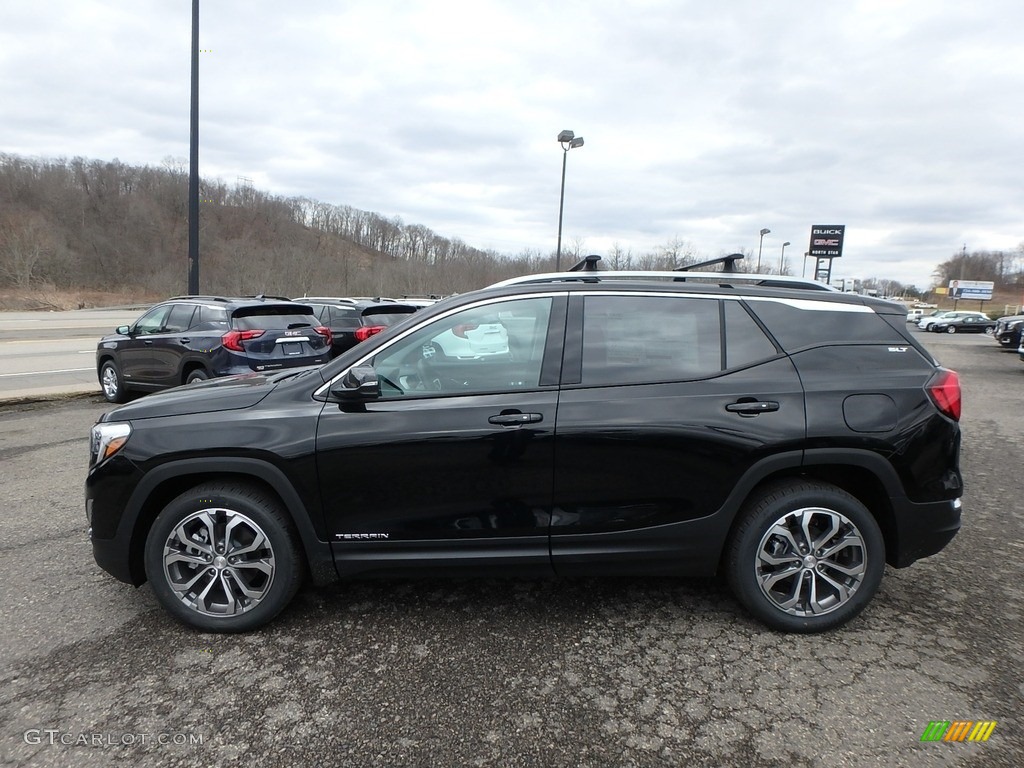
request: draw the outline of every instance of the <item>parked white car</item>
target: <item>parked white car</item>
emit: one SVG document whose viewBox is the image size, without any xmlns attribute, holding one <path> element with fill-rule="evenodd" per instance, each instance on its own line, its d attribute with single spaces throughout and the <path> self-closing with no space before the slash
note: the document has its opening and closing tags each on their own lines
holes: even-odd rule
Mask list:
<svg viewBox="0 0 1024 768">
<path fill-rule="evenodd" d="M 509 338 L 507 328 L 502 323 L 482 323 L 477 325 L 464 324 L 455 326 L 432 339 L 432 344 L 439 348 L 439 353 L 451 358 L 468 359 L 509 354 Z"/>
</svg>

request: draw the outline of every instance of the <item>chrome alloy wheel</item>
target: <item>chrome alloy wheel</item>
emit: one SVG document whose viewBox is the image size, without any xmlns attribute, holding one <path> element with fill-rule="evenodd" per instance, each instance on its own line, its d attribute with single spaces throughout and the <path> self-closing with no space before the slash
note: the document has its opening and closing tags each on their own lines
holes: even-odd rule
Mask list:
<svg viewBox="0 0 1024 768">
<path fill-rule="evenodd" d="M 849 518 L 832 510 L 815 507 L 796 509 L 775 521 L 761 539 L 757 549 L 756 580 L 763 594 L 780 610 L 798 617 L 816 616 L 832 612 L 847 603 L 861 586 L 867 567 L 867 550 L 862 534 Z"/>
<path fill-rule="evenodd" d="M 194 611 L 207 616 L 232 616 L 250 611 L 266 597 L 273 583 L 276 564 L 274 552 L 269 539 L 257 523 L 242 513 L 222 508 L 208 508 L 191 514 L 173 529 L 163 548 L 163 570 L 168 585 L 181 602 Z"/>
<path fill-rule="evenodd" d="M 119 388 L 118 374 L 116 369 L 111 365 L 106 365 L 101 372 L 101 385 L 105 396 L 108 400 L 113 401 L 118 396 Z"/>
</svg>

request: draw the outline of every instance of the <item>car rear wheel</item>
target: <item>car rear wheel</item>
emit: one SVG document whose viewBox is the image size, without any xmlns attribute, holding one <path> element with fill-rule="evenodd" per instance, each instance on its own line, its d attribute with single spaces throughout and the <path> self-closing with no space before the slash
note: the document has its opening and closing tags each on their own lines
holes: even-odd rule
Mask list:
<svg viewBox="0 0 1024 768">
<path fill-rule="evenodd" d="M 100 372 L 100 382 L 103 395 L 107 401 L 116 404 L 125 402 L 126 398 L 126 394 L 124 384 L 118 366 L 111 360 L 106 360 L 102 366 Z"/>
<path fill-rule="evenodd" d="M 148 535 L 145 550 L 145 571 L 157 598 L 167 611 L 187 625 L 209 632 L 238 632 L 254 629 L 271 621 L 291 601 L 301 582 L 300 553 L 292 525 L 278 503 L 256 488 L 236 483 L 207 483 L 185 492 L 168 504 L 158 515 Z"/>
<path fill-rule="evenodd" d="M 203 381 L 208 380 L 209 376 L 204 369 L 198 368 L 191 371 L 186 375 L 185 382 L 186 385 L 194 384 Z"/>
<path fill-rule="evenodd" d="M 790 632 L 809 633 L 829 630 L 847 623 L 861 612 L 877 591 L 884 571 L 885 545 L 878 525 L 871 513 L 854 497 L 828 483 L 789 481 L 770 486 L 744 508 L 744 515 L 729 544 L 725 562 L 729 583 L 740 602 L 757 618 L 774 629 Z"/>
</svg>

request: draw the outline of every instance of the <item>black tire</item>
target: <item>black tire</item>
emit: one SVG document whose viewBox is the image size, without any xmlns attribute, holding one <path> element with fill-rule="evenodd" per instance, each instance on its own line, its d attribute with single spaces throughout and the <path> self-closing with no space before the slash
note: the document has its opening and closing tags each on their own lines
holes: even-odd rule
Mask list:
<svg viewBox="0 0 1024 768">
<path fill-rule="evenodd" d="M 196 368 L 188 373 L 185 377 L 184 383 L 187 385 L 207 380 L 210 378 L 206 371 L 201 368 Z"/>
<path fill-rule="evenodd" d="M 885 566 L 885 545 L 879 526 L 869 511 L 855 498 L 839 488 L 817 481 L 786 481 L 769 486 L 747 504 L 728 544 L 724 564 L 735 597 L 758 619 L 773 629 L 798 633 L 815 633 L 839 627 L 857 616 L 871 600 L 880 585 Z M 807 542 L 800 524 L 805 523 L 813 541 Z M 810 543 L 812 551 L 800 549 Z"/>
<path fill-rule="evenodd" d="M 118 404 L 126 402 L 127 397 L 126 390 L 121 372 L 116 364 L 113 360 L 106 360 L 101 367 L 99 375 L 99 381 L 101 385 L 101 390 L 103 395 L 108 402 Z"/>
<path fill-rule="evenodd" d="M 949 334 L 953 334 L 957 333 L 957 329 L 956 326 L 955 326 L 950 325 L 945 331 Z"/>
<path fill-rule="evenodd" d="M 157 599 L 168 612 L 187 625 L 208 632 L 241 632 L 255 629 L 271 621 L 289 604 L 300 586 L 302 570 L 298 540 L 290 521 L 278 502 L 254 487 L 234 482 L 211 482 L 196 487 L 175 498 L 160 512 L 149 531 L 145 548 L 145 570 Z"/>
</svg>

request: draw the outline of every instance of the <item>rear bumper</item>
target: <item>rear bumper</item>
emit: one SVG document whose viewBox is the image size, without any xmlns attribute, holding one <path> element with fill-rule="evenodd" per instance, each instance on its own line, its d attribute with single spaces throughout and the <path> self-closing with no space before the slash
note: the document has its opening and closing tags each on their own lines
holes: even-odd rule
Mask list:
<svg viewBox="0 0 1024 768">
<path fill-rule="evenodd" d="M 954 538 L 961 526 L 961 503 L 960 499 L 918 504 L 905 500 L 897 508 L 895 517 L 896 527 L 896 537 L 895 546 L 889 551 L 887 561 L 891 566 L 899 568 L 907 567 L 918 560 L 938 553 Z"/>
</svg>

